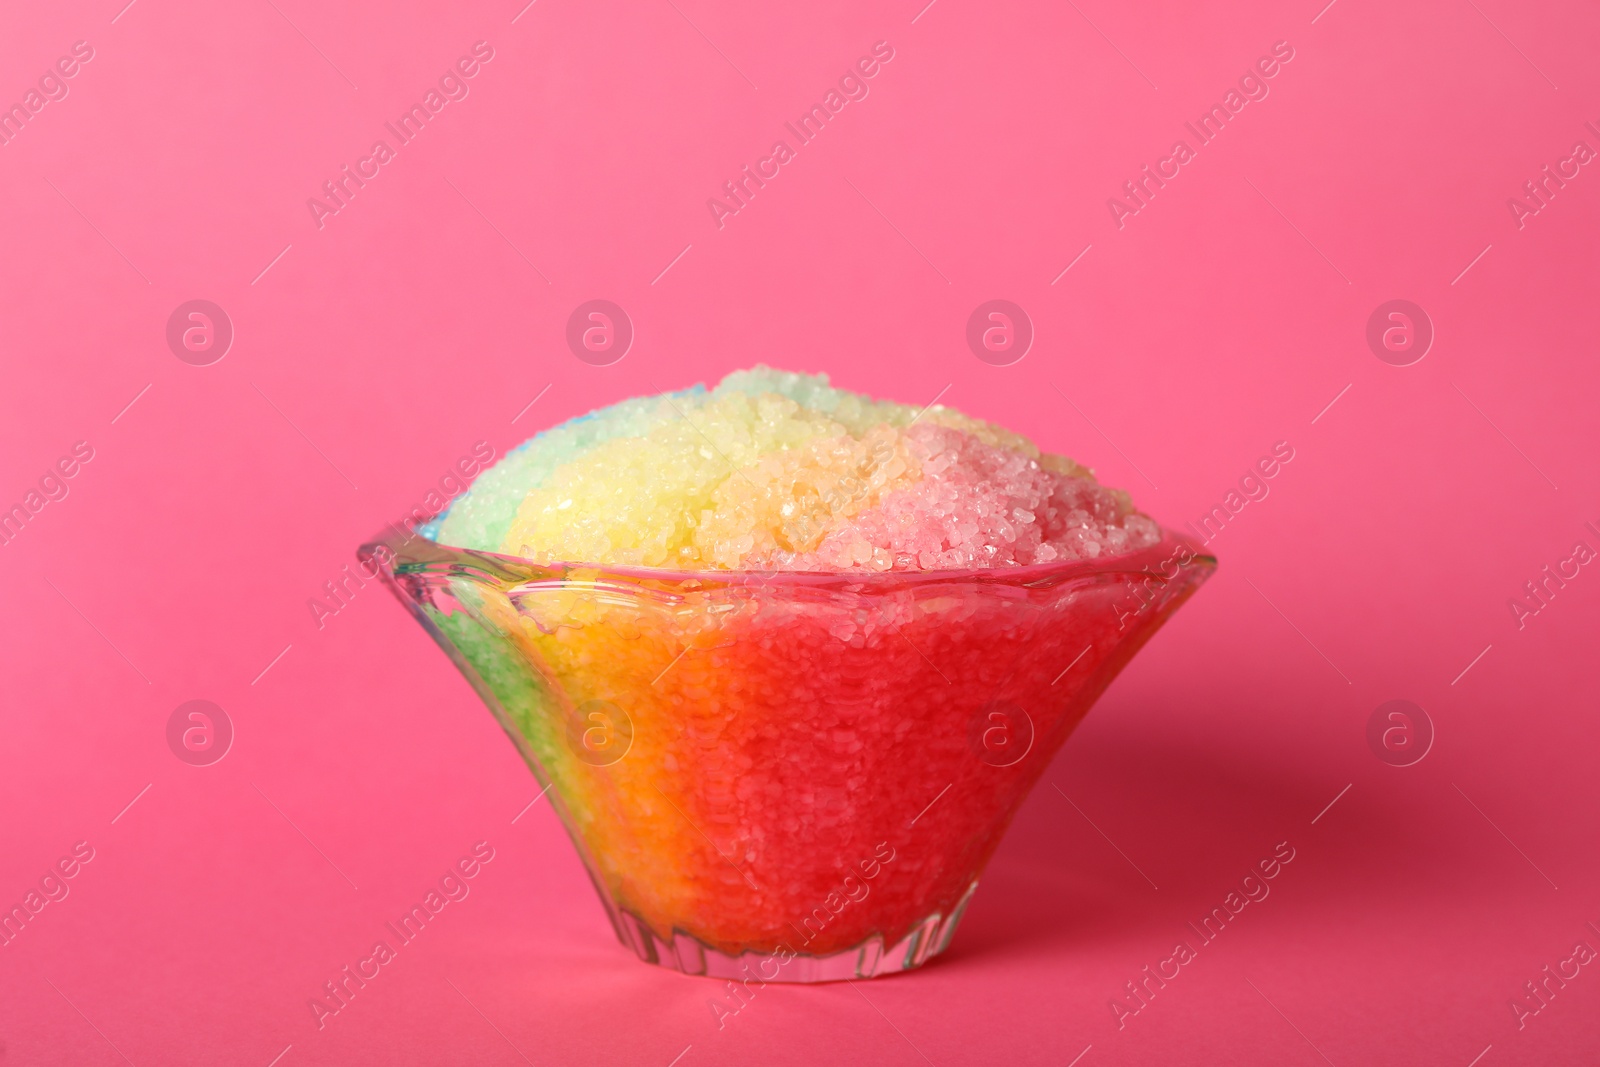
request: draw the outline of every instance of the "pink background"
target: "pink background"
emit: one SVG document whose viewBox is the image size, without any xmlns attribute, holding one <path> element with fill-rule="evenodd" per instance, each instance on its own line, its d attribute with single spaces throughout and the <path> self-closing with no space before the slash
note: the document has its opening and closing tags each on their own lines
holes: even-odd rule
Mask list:
<svg viewBox="0 0 1600 1067">
<path fill-rule="evenodd" d="M 0 553 L 7 600 L 0 786 L 0 903 L 16 903 L 79 840 L 96 856 L 0 955 L 0 1064 L 477 1064 L 990 1063 L 1555 1064 L 1600 1058 L 1600 971 L 1587 966 L 1521 1027 L 1508 1002 L 1600 924 L 1594 656 L 1600 576 L 1586 566 L 1520 631 L 1506 602 L 1600 523 L 1594 354 L 1600 178 L 1589 165 L 1520 229 L 1506 201 L 1600 125 L 1599 18 L 1582 4 L 1465 0 L 1141 4 L 832 3 L 785 11 L 707 0 L 341 6 L 270 0 L 69 0 L 0 14 L 0 103 L 22 97 L 80 39 L 95 55 L 0 153 L 3 216 L 0 507 L 18 503 L 78 440 L 95 455 Z M 548 804 L 532 807 L 533 779 L 464 681 L 386 591 L 369 586 L 319 630 L 307 605 L 368 535 L 409 509 L 480 439 L 502 452 L 537 429 L 626 396 L 708 380 L 761 359 L 914 404 L 936 397 L 1084 460 L 1169 526 L 1198 518 L 1280 439 L 1296 458 L 1214 541 L 1222 569 L 1117 682 L 1055 761 L 1039 789 L 1000 849 L 951 952 L 923 971 L 856 987 L 768 988 L 720 1031 L 707 1004 L 717 986 L 639 964 L 616 941 Z M 496 850 L 471 890 L 319 1032 L 306 1002 L 477 840 Z M 869 89 L 719 231 L 705 203 L 879 40 L 896 50 Z M 479 39 L 495 50 L 469 87 L 320 231 L 306 204 Z M 1297 851 L 1270 891 L 1120 1029 L 1108 1003 L 1283 840 Z M 1281 39 L 1295 58 L 1121 230 L 1105 203 Z M 615 366 L 586 366 L 564 346 L 566 316 L 593 296 L 624 306 L 638 339 Z M 1026 308 L 1038 340 L 1016 365 L 986 366 L 964 344 L 967 314 L 994 296 Z M 1368 314 L 1395 297 L 1424 307 L 1438 338 L 1415 366 L 1387 366 L 1365 344 Z M 167 717 L 190 698 L 221 704 L 238 734 L 222 762 L 193 768 L 167 748 Z M 237 333 L 220 363 L 191 367 L 166 348 L 167 316 L 195 297 L 221 304 Z M 1387 766 L 1366 743 L 1368 716 L 1396 697 L 1424 707 L 1438 739 L 1416 766 Z"/>
</svg>

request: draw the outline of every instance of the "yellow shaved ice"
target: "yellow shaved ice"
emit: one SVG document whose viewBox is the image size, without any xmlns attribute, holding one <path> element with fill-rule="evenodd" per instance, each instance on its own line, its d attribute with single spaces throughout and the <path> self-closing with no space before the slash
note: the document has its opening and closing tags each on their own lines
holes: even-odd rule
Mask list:
<svg viewBox="0 0 1600 1067">
<path fill-rule="evenodd" d="M 717 387 L 626 401 L 543 433 L 496 464 L 437 524 L 438 541 L 540 561 L 700 570 L 885 571 L 1009 566 L 1119 554 L 1152 544 L 1161 536 L 1157 524 L 1133 509 L 1125 493 L 1100 486 L 1087 469 L 1064 457 L 1043 453 L 1027 438 L 942 406 L 920 410 L 832 388 L 825 375 L 800 375 L 759 367 L 731 374 Z"/>
</svg>

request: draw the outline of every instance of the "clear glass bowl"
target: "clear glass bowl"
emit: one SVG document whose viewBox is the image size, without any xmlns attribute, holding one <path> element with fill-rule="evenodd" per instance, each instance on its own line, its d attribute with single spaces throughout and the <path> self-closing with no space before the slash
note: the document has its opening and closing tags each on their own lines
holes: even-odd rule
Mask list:
<svg viewBox="0 0 1600 1067">
<path fill-rule="evenodd" d="M 992 570 L 867 574 L 717 571 L 696 573 L 573 564 L 544 565 L 491 553 L 453 548 L 393 529 L 360 549 L 475 687 L 522 753 L 574 841 L 621 940 L 648 963 L 719 978 L 809 982 L 871 977 L 917 967 L 947 946 L 984 868 L 1014 814 L 1071 730 L 1128 660 L 1216 566 L 1193 542 L 1169 532 L 1151 549 L 1107 559 Z"/>
</svg>

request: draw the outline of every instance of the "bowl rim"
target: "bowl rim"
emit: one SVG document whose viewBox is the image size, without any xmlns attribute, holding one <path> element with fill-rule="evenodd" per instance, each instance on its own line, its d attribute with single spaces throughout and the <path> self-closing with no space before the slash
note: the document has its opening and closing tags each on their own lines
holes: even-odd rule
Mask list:
<svg viewBox="0 0 1600 1067">
<path fill-rule="evenodd" d="M 462 567 L 502 572 L 493 576 L 528 581 L 590 581 L 603 576 L 639 582 L 647 581 L 669 585 L 766 587 L 785 586 L 820 588 L 894 586 L 951 582 L 1020 585 L 1052 584 L 1082 576 L 1096 576 L 1114 573 L 1146 573 L 1160 581 L 1171 581 L 1197 566 L 1210 573 L 1218 566 L 1217 557 L 1188 535 L 1160 526 L 1161 538 L 1147 547 L 1102 558 L 1062 560 L 1015 566 L 913 570 L 909 571 L 688 570 L 570 561 L 545 562 L 488 551 L 444 544 L 393 522 L 357 548 L 361 561 L 376 558 L 384 570 L 391 572 L 398 566 L 420 569 L 443 563 L 459 574 Z M 1154 565 L 1176 563 L 1169 574 L 1151 569 Z M 1188 552 L 1188 559 L 1176 560 L 1181 552 Z M 480 561 L 475 568 L 468 560 Z"/>
</svg>

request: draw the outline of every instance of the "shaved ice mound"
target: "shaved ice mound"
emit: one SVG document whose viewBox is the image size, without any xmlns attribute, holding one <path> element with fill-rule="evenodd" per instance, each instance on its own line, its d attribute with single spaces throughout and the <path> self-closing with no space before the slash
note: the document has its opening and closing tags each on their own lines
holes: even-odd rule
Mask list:
<svg viewBox="0 0 1600 1067">
<path fill-rule="evenodd" d="M 1043 453 L 1024 437 L 941 406 L 920 410 L 832 388 L 825 375 L 798 375 L 762 367 L 729 375 L 718 386 L 625 401 L 541 433 L 491 468 L 438 522 L 433 536 L 442 543 L 534 560 L 690 570 L 903 571 L 1019 566 L 1121 555 L 1157 543 L 1161 530 L 1120 491 L 1101 486 L 1089 470 L 1064 457 Z"/>
</svg>

